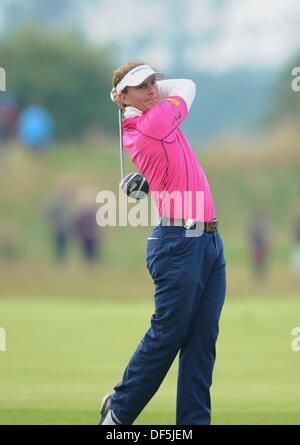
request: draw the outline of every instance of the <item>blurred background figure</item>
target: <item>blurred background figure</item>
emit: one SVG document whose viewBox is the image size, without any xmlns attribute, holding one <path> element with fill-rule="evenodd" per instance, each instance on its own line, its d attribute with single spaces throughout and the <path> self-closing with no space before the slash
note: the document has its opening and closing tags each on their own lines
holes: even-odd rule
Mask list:
<svg viewBox="0 0 300 445">
<path fill-rule="evenodd" d="M 252 264 L 252 268 L 255 278 L 260 281 L 266 279 L 268 262 L 270 251 L 270 226 L 267 217 L 266 209 L 259 208 L 254 211 L 249 224 L 248 229 L 248 233 L 250 252 L 250 259 Z"/>
<path fill-rule="evenodd" d="M 24 108 L 20 114 L 18 124 L 18 130 L 20 141 L 27 147 L 33 151 L 40 151 L 47 147 L 52 141 L 54 137 L 54 121 L 50 113 L 45 106 L 40 103 L 38 99 L 34 99 L 28 106 Z"/>
<path fill-rule="evenodd" d="M 21 259 L 21 254 L 19 246 L 19 234 L 15 227 L 11 226 L 10 227 L 6 225 L 0 224 L 0 259 L 9 260 L 17 260 Z"/>
<path fill-rule="evenodd" d="M 53 242 L 55 257 L 58 262 L 64 262 L 66 259 L 71 236 L 73 215 L 71 197 L 72 199 L 73 188 L 71 184 L 67 182 L 62 182 L 58 187 L 56 193 L 50 201 L 46 208 L 46 212 L 52 231 Z"/>
<path fill-rule="evenodd" d="M 300 281 L 300 197 L 299 197 L 294 209 L 294 213 L 292 219 L 293 246 L 292 249 L 291 261 L 291 265 L 292 273 L 295 278 Z"/>
<path fill-rule="evenodd" d="M 2 157 L 6 151 L 7 153 L 11 142 L 12 142 L 16 135 L 16 127 L 17 123 L 18 109 L 15 94 L 12 92 L 8 91 L 6 92 L 1 92 L 0 97 L 0 157 Z"/>
<path fill-rule="evenodd" d="M 96 219 L 97 206 L 96 205 L 96 199 L 97 191 L 95 187 L 88 185 L 84 185 L 79 188 L 76 203 L 75 220 L 74 218 L 75 229 L 80 245 L 83 256 L 86 261 L 91 264 L 101 257 L 100 228 L 97 224 Z"/>
</svg>

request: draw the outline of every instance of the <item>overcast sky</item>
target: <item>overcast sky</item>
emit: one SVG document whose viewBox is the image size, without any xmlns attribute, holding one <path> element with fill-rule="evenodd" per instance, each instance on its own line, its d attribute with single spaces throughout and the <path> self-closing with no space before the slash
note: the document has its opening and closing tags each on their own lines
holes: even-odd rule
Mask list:
<svg viewBox="0 0 300 445">
<path fill-rule="evenodd" d="M 300 0 L 177 0 L 171 2 L 167 0 L 101 0 L 94 2 L 94 6 L 86 8 L 83 18 L 85 29 L 91 40 L 104 43 L 122 41 L 125 49 L 126 43 L 150 36 L 152 41 L 147 50 L 136 57 L 142 57 L 161 69 L 167 69 L 172 60 L 173 54 L 170 50 L 170 39 L 176 38 L 176 33 L 186 39 L 186 59 L 199 69 L 211 71 L 223 71 L 242 66 L 275 68 L 288 60 L 300 47 Z"/>
<path fill-rule="evenodd" d="M 80 23 L 90 40 L 99 45 L 113 43 L 123 51 L 116 56 L 121 64 L 128 61 L 128 57 L 143 58 L 153 65 L 156 69 L 167 70 L 174 66 L 188 63 L 196 69 L 212 72 L 223 72 L 237 67 L 266 68 L 276 68 L 287 61 L 300 47 L 300 0 L 96 0 L 76 0 L 70 9 L 70 19 L 77 10 L 76 24 Z M 4 4 L 9 4 L 13 0 L 0 0 L 0 30 L 3 23 L 2 9 Z M 22 4 L 26 8 L 27 0 L 23 0 Z"/>
</svg>

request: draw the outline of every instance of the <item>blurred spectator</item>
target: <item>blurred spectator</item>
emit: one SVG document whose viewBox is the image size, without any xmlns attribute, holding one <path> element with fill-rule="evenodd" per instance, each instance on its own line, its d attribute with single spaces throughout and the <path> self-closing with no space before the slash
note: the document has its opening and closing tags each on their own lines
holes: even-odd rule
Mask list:
<svg viewBox="0 0 300 445">
<path fill-rule="evenodd" d="M 295 278 L 299 280 L 300 280 L 300 197 L 298 201 L 296 204 L 293 216 L 292 224 L 293 228 L 293 244 L 291 260 L 291 264 L 292 272 Z"/>
<path fill-rule="evenodd" d="M 267 267 L 267 263 L 269 255 L 270 247 L 270 226 L 267 217 L 266 211 L 263 209 L 257 209 L 253 214 L 250 223 L 248 227 L 250 247 L 250 256 L 253 268 L 254 275 L 257 279 L 261 280 L 266 277 Z"/>
<path fill-rule="evenodd" d="M 71 235 L 73 214 L 72 211 L 71 200 L 72 188 L 70 184 L 66 183 L 63 183 L 59 185 L 56 193 L 49 203 L 46 208 L 46 213 L 49 219 L 49 222 L 52 228 L 54 249 L 57 261 L 61 262 L 65 260 L 66 258 L 69 240 Z"/>
<path fill-rule="evenodd" d="M 76 232 L 78 236 L 84 258 L 90 263 L 94 262 L 101 256 L 99 239 L 100 228 L 97 224 L 96 219 L 96 214 L 97 210 L 96 203 L 96 196 L 97 192 L 95 188 L 90 186 L 84 186 L 79 189 L 77 200 L 77 208 L 75 216 L 75 224 Z"/>
<path fill-rule="evenodd" d="M 7 226 L 0 224 L 0 258 L 7 260 L 17 260 L 21 258 L 21 253 L 19 247 L 19 235 L 18 231 L 13 225 Z"/>
<path fill-rule="evenodd" d="M 1 92 L 0 97 L 0 155 L 2 158 L 4 151 L 7 152 L 9 147 L 10 142 L 14 139 L 16 135 L 16 131 L 18 110 L 16 100 L 14 93 L 8 91 L 6 92 Z"/>
<path fill-rule="evenodd" d="M 19 118 L 18 127 L 19 138 L 25 146 L 35 151 L 39 151 L 47 147 L 53 139 L 54 135 L 54 122 L 52 117 L 48 110 L 35 99 L 35 100 L 22 111 Z"/>
</svg>

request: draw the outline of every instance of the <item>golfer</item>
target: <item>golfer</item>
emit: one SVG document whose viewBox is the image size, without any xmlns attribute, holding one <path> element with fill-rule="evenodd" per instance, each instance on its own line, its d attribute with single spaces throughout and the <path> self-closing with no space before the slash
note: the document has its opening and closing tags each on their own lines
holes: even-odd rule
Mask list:
<svg viewBox="0 0 300 445">
<path fill-rule="evenodd" d="M 219 329 L 218 325 L 226 291 L 225 258 L 211 191 L 204 171 L 179 127 L 188 114 L 195 96 L 196 89 L 193 81 L 185 79 L 163 80 L 163 75 L 156 72 L 143 61 L 134 61 L 121 66 L 113 73 L 111 99 L 124 111 L 122 123 L 124 146 L 132 160 L 148 181 L 151 193 L 154 197 L 160 218 L 159 224 L 155 226 L 147 242 L 147 267 L 155 285 L 155 312 L 152 316 L 150 327 L 134 352 L 125 370 L 121 382 L 115 385 L 113 392 L 102 399 L 100 425 L 132 424 L 157 391 L 178 353 L 179 359 L 176 418 L 176 425 L 192 425 L 211 424 L 211 409 L 210 390 L 215 359 L 215 347 Z M 174 201 L 168 198 L 176 191 Z"/>
</svg>

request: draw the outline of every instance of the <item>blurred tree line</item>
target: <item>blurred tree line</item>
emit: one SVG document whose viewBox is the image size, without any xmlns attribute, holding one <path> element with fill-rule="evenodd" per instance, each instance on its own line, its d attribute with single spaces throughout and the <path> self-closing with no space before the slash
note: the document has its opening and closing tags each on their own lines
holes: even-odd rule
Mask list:
<svg viewBox="0 0 300 445">
<path fill-rule="evenodd" d="M 95 47 L 85 41 L 83 37 L 78 33 L 73 32 L 63 33 L 46 32 L 34 26 L 28 26 L 19 31 L 2 35 L 0 46 L 0 66 L 4 67 L 6 71 L 7 90 L 15 92 L 20 109 L 34 100 L 39 100 L 54 116 L 58 138 L 71 138 L 83 136 L 85 131 L 92 127 L 106 134 L 115 131 L 115 108 L 110 99 L 109 94 L 111 87 L 111 76 L 113 65 L 109 48 L 103 48 Z"/>
</svg>

